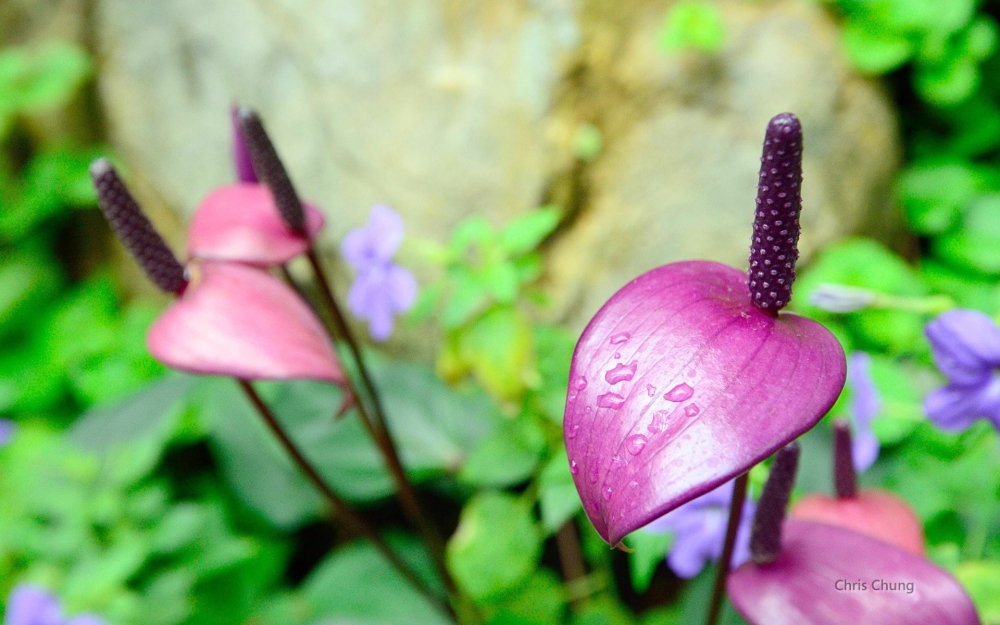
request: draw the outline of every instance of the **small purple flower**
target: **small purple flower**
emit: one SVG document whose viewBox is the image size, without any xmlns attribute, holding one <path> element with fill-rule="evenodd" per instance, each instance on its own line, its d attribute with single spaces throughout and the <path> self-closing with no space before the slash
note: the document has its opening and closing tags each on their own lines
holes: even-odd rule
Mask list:
<svg viewBox="0 0 1000 625">
<path fill-rule="evenodd" d="M 930 342 L 935 363 L 949 381 L 948 385 L 931 393 L 924 399 L 924 409 L 929 418 L 944 430 L 956 432 L 966 430 L 976 418 L 987 418 L 1000 429 L 1000 376 L 997 371 L 1000 361 L 1000 329 L 990 317 L 978 310 L 954 309 L 942 314 L 926 326 L 925 332 Z"/>
<path fill-rule="evenodd" d="M 734 485 L 731 481 L 675 509 L 646 526 L 645 530 L 652 533 L 674 532 L 674 541 L 667 559 L 668 566 L 681 578 L 694 578 L 704 567 L 708 561 L 716 561 L 721 557 Z M 757 506 L 748 498 L 744 503 L 740 524 L 737 532 L 731 565 L 735 568 L 750 559 L 749 545 L 751 524 Z"/>
<path fill-rule="evenodd" d="M 0 418 L 0 447 L 1 447 L 7 444 L 15 433 L 16 427 L 12 421 Z"/>
<path fill-rule="evenodd" d="M 94 614 L 83 614 L 70 619 L 64 619 L 58 598 L 42 588 L 28 584 L 20 584 L 13 589 L 8 600 L 3 625 L 107 625 L 104 620 Z"/>
<path fill-rule="evenodd" d="M 879 454 L 880 444 L 872 429 L 872 421 L 881 412 L 881 402 L 877 389 L 871 376 L 871 357 L 866 352 L 856 351 L 851 354 L 848 361 L 848 382 L 852 391 L 850 410 L 855 425 L 852 443 L 852 453 L 855 471 L 862 473 L 873 465 Z"/>
<path fill-rule="evenodd" d="M 348 293 L 348 306 L 353 314 L 368 321 L 370 334 L 375 341 L 384 341 L 392 334 L 395 314 L 403 313 L 413 307 L 417 292 L 417 284 L 411 272 L 391 262 L 404 237 L 404 224 L 402 218 L 386 205 L 375 205 L 371 211 L 368 223 L 361 228 L 351 231 L 342 243 L 342 255 L 357 272 L 357 276 Z"/>
</svg>

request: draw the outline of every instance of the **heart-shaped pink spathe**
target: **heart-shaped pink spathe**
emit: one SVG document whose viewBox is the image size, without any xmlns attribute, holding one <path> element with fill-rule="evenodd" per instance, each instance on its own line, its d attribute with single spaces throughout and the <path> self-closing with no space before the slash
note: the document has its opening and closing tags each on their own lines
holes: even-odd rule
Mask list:
<svg viewBox="0 0 1000 625">
<path fill-rule="evenodd" d="M 344 381 L 344 376 L 330 341 L 319 320 L 293 290 L 266 272 L 246 265 L 205 261 L 188 264 L 190 281 L 182 295 L 166 309 L 151 327 L 147 336 L 147 347 L 155 359 L 172 368 L 197 374 L 224 375 L 249 380 L 315 379 L 339 384 Z"/>
<path fill-rule="evenodd" d="M 243 183 L 221 187 L 215 190 L 199 205 L 191 219 L 188 234 L 188 258 L 240 262 L 261 266 L 273 266 L 283 264 L 308 250 L 312 240 L 324 226 L 324 217 L 318 209 L 308 204 L 303 205 L 306 218 L 306 234 L 295 232 L 283 220 L 275 205 L 270 191 L 265 185 Z"/>
<path fill-rule="evenodd" d="M 574 352 L 564 422 L 564 433 L 572 474 L 586 512 L 600 535 L 611 544 L 666 513 L 736 477 L 815 425 L 835 402 L 845 382 L 846 360 L 841 344 L 819 323 L 787 312 L 774 317 L 750 304 L 745 273 L 713 261 L 686 261 L 659 267 L 633 280 L 612 297 L 587 326 Z"/>
<path fill-rule="evenodd" d="M 980 620 L 970 599 L 959 583 L 946 572 L 922 557 L 870 537 L 840 527 L 790 519 L 784 523 L 781 552 L 773 563 L 761 566 L 749 561 L 728 575 L 727 588 L 734 606 L 752 625 L 839 625 L 845 623 L 856 625 L 978 625 Z"/>
</svg>

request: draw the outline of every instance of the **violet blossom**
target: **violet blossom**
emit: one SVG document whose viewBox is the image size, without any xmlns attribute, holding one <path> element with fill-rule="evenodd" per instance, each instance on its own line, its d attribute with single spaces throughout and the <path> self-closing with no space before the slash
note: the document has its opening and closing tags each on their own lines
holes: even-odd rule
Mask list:
<svg viewBox="0 0 1000 625">
<path fill-rule="evenodd" d="M 852 441 L 853 462 L 856 472 L 862 473 L 872 466 L 879 455 L 880 443 L 872 429 L 872 422 L 881 411 L 881 400 L 871 374 L 871 356 L 864 351 L 856 351 L 849 355 L 847 377 L 852 394 L 849 406 L 854 425 Z"/>
<path fill-rule="evenodd" d="M 16 425 L 11 420 L 0 418 L 0 446 L 6 445 L 12 438 L 16 430 Z"/>
<path fill-rule="evenodd" d="M 356 271 L 357 275 L 348 293 L 348 307 L 354 315 L 368 321 L 370 336 L 377 341 L 384 341 L 392 335 L 394 324 L 394 316 L 410 309 L 415 301 L 418 287 L 413 275 L 407 270 L 393 263 L 393 259 L 404 237 L 405 228 L 402 218 L 387 205 L 374 205 L 366 225 L 350 232 L 342 242 L 342 253 L 345 259 Z"/>
<path fill-rule="evenodd" d="M 14 587 L 8 599 L 4 616 L 3 625 L 107 625 L 103 619 L 93 614 L 84 614 L 69 618 L 63 617 L 63 610 L 57 597 L 42 588 L 29 584 L 20 584 Z"/>
<path fill-rule="evenodd" d="M 926 325 L 925 332 L 930 342 L 934 360 L 938 368 L 948 378 L 949 384 L 933 392 L 924 399 L 924 409 L 929 418 L 945 431 L 958 432 L 966 429 L 978 418 L 987 418 L 1000 429 L 1000 376 L 997 371 L 1000 361 L 1000 329 L 990 317 L 979 311 L 964 309 L 955 309 L 945 312 Z"/>
<path fill-rule="evenodd" d="M 694 578 L 709 561 L 717 561 L 721 558 L 734 486 L 731 481 L 675 509 L 646 526 L 644 530 L 654 534 L 671 532 L 675 535 L 667 559 L 667 564 L 676 575 L 683 578 Z M 756 509 L 755 504 L 748 497 L 744 502 L 740 524 L 736 536 L 731 566 L 736 567 L 747 561 L 750 556 L 749 544 L 751 523 Z"/>
</svg>

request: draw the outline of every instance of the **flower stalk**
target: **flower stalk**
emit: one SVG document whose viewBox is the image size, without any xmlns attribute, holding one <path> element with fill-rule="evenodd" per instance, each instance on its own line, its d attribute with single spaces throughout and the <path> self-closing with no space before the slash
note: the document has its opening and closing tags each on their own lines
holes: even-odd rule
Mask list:
<svg viewBox="0 0 1000 625">
<path fill-rule="evenodd" d="M 794 441 L 777 452 L 770 474 L 762 492 L 754 520 L 750 543 L 751 557 L 754 563 L 760 565 L 770 564 L 776 560 L 781 550 L 782 525 L 795 480 L 799 455 L 799 445 Z"/>
<path fill-rule="evenodd" d="M 839 499 L 854 498 L 857 494 L 857 480 L 853 455 L 850 427 L 846 420 L 838 419 L 833 423 L 834 439 L 834 477 L 836 494 Z"/>
<path fill-rule="evenodd" d="M 736 478 L 734 485 L 722 555 L 719 561 L 712 593 L 709 604 L 709 610 L 705 620 L 705 625 L 715 625 L 720 615 L 727 577 L 730 569 L 732 557 L 736 542 L 737 533 L 741 523 L 748 482 L 749 471 Z"/>
</svg>

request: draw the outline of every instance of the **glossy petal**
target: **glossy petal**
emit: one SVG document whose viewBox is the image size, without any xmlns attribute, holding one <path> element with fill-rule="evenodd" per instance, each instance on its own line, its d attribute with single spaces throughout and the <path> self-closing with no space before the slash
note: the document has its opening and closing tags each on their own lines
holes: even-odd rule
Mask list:
<svg viewBox="0 0 1000 625">
<path fill-rule="evenodd" d="M 814 425 L 834 403 L 844 385 L 846 362 L 841 346 L 823 326 L 788 312 L 774 318 L 750 304 L 744 272 L 708 261 L 689 261 L 660 267 L 637 278 L 614 295 L 587 326 L 574 353 L 564 423 L 568 457 L 581 468 L 574 479 L 585 508 L 601 537 L 613 544 L 632 531 L 742 473 Z"/>
<path fill-rule="evenodd" d="M 939 369 L 955 384 L 968 385 L 979 383 L 988 377 L 991 369 L 1000 364 L 1000 329 L 990 317 L 980 311 L 956 309 L 943 313 L 925 327 L 925 332 L 930 342 L 934 359 Z"/>
<path fill-rule="evenodd" d="M 298 295 L 282 282 L 261 270 L 239 264 L 204 262 L 190 265 L 191 281 L 186 291 L 153 324 L 147 337 L 147 344 L 153 356 L 168 366 L 193 373 L 225 375 L 250 380 L 308 378 L 340 383 L 344 378 L 331 344 L 320 322 Z"/>
<path fill-rule="evenodd" d="M 3 624 L 8 625 L 62 625 L 62 612 L 57 598 L 43 589 L 29 584 L 20 584 L 13 589 L 8 599 Z"/>
<path fill-rule="evenodd" d="M 790 515 L 796 519 L 830 524 L 870 536 L 918 555 L 925 555 L 925 544 L 922 522 L 906 502 L 891 493 L 878 490 L 860 490 L 855 497 L 843 498 L 834 498 L 823 495 L 809 495 L 797 501 Z"/>
<path fill-rule="evenodd" d="M 834 526 L 801 521 L 790 520 L 785 522 L 782 551 L 774 563 L 761 566 L 749 562 L 731 573 L 727 585 L 730 597 L 737 610 L 753 625 L 887 625 L 978 625 L 980 621 L 971 600 L 955 579 L 925 559 L 869 537 Z M 845 589 L 845 583 L 865 583 L 865 589 Z M 890 584 L 901 584 L 905 586 L 894 590 Z"/>
<path fill-rule="evenodd" d="M 308 238 L 295 232 L 287 226 L 276 208 L 271 194 L 266 186 L 254 184 L 238 184 L 218 188 L 209 195 L 197 209 L 191 220 L 188 235 L 188 256 L 191 258 L 240 262 L 261 266 L 271 266 L 283 264 L 305 252 L 324 225 L 324 218 L 321 212 L 311 205 L 305 204 Z"/>
<path fill-rule="evenodd" d="M 402 218 L 390 207 L 383 205 L 375 205 L 371 210 L 368 222 L 365 226 L 351 231 L 343 240 L 341 250 L 346 261 L 361 273 L 374 265 L 390 263 L 404 238 L 405 228 Z"/>
</svg>

